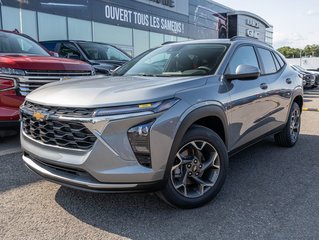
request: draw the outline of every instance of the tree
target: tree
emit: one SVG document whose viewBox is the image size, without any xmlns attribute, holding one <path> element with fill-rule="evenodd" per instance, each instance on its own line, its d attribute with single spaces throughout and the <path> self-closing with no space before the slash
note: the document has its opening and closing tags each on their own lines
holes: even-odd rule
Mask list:
<svg viewBox="0 0 319 240">
<path fill-rule="evenodd" d="M 298 48 L 292 48 L 288 46 L 283 46 L 285 47 L 282 47 L 276 50 L 278 51 L 282 54 L 287 58 L 296 58 L 300 57 L 300 54 L 302 50 Z"/>
<path fill-rule="evenodd" d="M 305 55 L 308 56 L 319 57 L 319 45 L 314 44 L 312 45 L 307 45 L 304 49 Z"/>
<path fill-rule="evenodd" d="M 307 45 L 304 49 L 296 48 L 292 48 L 288 46 L 285 46 L 278 49 L 276 50 L 283 54 L 286 58 L 298 58 L 301 56 L 310 56 L 319 57 L 319 45 L 314 44 L 312 45 Z"/>
</svg>

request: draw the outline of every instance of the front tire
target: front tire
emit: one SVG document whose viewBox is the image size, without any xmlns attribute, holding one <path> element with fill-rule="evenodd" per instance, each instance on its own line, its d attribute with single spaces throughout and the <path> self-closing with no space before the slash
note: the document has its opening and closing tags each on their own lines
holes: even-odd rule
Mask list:
<svg viewBox="0 0 319 240">
<path fill-rule="evenodd" d="M 291 108 L 287 123 L 285 127 L 281 132 L 274 135 L 275 141 L 279 146 L 286 147 L 291 147 L 295 145 L 298 140 L 300 131 L 301 121 L 301 111 L 299 105 L 295 102 L 294 102 Z"/>
<path fill-rule="evenodd" d="M 224 143 L 220 137 L 213 131 L 205 127 L 195 125 L 188 130 L 182 140 L 177 152 L 176 152 L 173 166 L 170 171 L 170 176 L 166 185 L 158 194 L 165 202 L 172 206 L 186 209 L 199 207 L 209 202 L 217 195 L 224 183 L 228 165 L 228 154 Z"/>
</svg>

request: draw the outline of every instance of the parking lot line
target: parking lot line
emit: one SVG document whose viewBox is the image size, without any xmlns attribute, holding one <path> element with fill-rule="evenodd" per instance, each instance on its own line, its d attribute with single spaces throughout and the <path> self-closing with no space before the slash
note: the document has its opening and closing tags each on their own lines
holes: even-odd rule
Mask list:
<svg viewBox="0 0 319 240">
<path fill-rule="evenodd" d="M 15 147 L 17 148 L 13 148 L 5 150 L 0 151 L 0 156 L 3 156 L 14 153 L 18 153 L 21 152 L 21 148 L 19 147 Z"/>
<path fill-rule="evenodd" d="M 306 111 L 312 111 L 319 112 L 319 108 L 304 108 L 301 110 Z"/>
</svg>

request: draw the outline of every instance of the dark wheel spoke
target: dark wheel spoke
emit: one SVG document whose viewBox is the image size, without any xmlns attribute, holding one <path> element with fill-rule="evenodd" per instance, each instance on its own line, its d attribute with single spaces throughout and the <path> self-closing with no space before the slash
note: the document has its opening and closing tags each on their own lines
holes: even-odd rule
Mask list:
<svg viewBox="0 0 319 240">
<path fill-rule="evenodd" d="M 215 184 L 214 183 L 206 180 L 204 180 L 199 177 L 192 176 L 193 180 L 197 182 L 200 186 L 207 187 L 211 187 Z"/>
<path fill-rule="evenodd" d="M 216 165 L 215 162 L 218 156 L 218 153 L 216 152 L 214 152 L 210 158 L 206 161 L 203 163 L 203 167 L 202 170 L 204 171 L 210 167 L 212 167 L 212 166 L 219 169 L 219 165 Z"/>
</svg>

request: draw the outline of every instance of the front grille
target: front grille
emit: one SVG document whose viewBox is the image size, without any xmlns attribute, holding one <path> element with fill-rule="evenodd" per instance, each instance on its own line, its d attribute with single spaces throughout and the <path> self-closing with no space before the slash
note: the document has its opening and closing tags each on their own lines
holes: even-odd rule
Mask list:
<svg viewBox="0 0 319 240">
<path fill-rule="evenodd" d="M 67 117 L 80 118 L 87 118 L 92 117 L 93 113 L 95 109 L 85 108 L 69 108 L 63 107 L 45 106 L 33 103 L 26 101 L 23 107 L 25 109 L 29 111 L 30 112 L 42 112 L 46 113 L 50 115 Z"/>
<path fill-rule="evenodd" d="M 18 83 L 19 91 L 22 96 L 25 96 L 32 91 L 45 84 L 62 80 L 65 78 L 81 77 L 93 75 L 91 71 L 39 71 L 33 70 L 35 71 L 25 71 L 25 76 L 21 77 L 18 79 Z"/>
<path fill-rule="evenodd" d="M 63 117 L 64 116 L 75 116 L 72 114 L 76 114 L 78 116 L 87 116 L 89 109 L 73 109 L 69 108 L 47 107 L 42 106 L 34 104 L 27 102 L 23 107 L 21 113 L 22 127 L 25 134 L 33 139 L 48 145 L 57 146 L 71 149 L 86 150 L 91 149 L 96 140 L 96 138 L 82 123 L 70 121 L 61 121 L 55 118 L 51 119 L 50 118 L 43 120 L 36 120 L 31 113 L 38 112 L 45 113 L 51 116 L 52 112 L 58 113 L 59 111 L 64 113 Z"/>
</svg>

